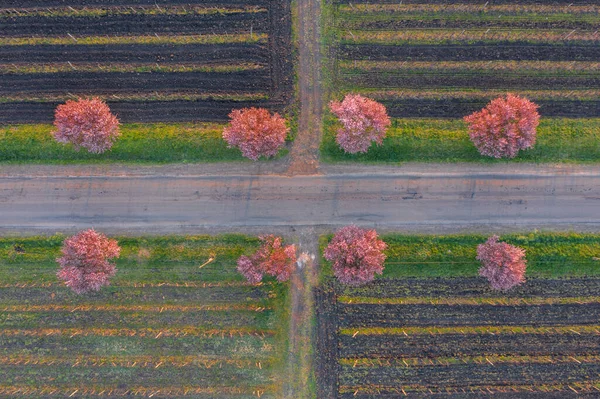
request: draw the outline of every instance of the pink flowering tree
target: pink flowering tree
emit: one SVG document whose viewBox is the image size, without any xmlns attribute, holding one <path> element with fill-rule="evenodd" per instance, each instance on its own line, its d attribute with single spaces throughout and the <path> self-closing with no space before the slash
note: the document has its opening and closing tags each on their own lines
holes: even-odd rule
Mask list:
<svg viewBox="0 0 600 399">
<path fill-rule="evenodd" d="M 335 276 L 341 283 L 356 286 L 372 281 L 376 274 L 382 274 L 386 257 L 383 251 L 387 248 L 386 243 L 379 239 L 376 231 L 361 228 L 352 225 L 344 227 L 337 231 L 329 244 L 325 250 L 324 255 L 325 259 L 332 262 L 333 271 Z"/>
<path fill-rule="evenodd" d="M 262 156 L 266 157 L 275 156 L 284 145 L 289 129 L 286 125 L 285 119 L 276 113 L 272 115 L 267 109 L 261 108 L 247 108 L 239 110 L 234 110 L 228 115 L 231 119 L 230 124 L 223 130 L 223 138 L 229 145 L 229 147 L 236 147 L 240 149 L 243 156 L 256 161 Z"/>
<path fill-rule="evenodd" d="M 283 241 L 281 237 L 277 237 L 273 235 L 259 236 L 262 243 L 259 249 L 251 256 L 242 256 L 237 260 L 238 270 L 249 282 L 254 284 L 262 281 L 264 275 L 274 276 L 277 280 L 281 282 L 289 280 L 291 274 L 296 260 L 296 249 L 295 245 L 283 246 Z"/>
<path fill-rule="evenodd" d="M 527 99 L 509 93 L 505 98 L 498 98 L 493 100 L 483 109 L 463 118 L 469 124 L 469 132 L 471 140 L 482 155 L 497 158 L 514 158 L 520 150 L 532 148 L 536 140 L 536 130 L 539 124 L 540 115 L 537 111 L 538 106 Z"/>
<path fill-rule="evenodd" d="M 54 139 L 60 143 L 71 143 L 77 152 L 81 148 L 85 148 L 91 153 L 102 153 L 110 149 L 120 134 L 119 129 L 119 123 L 116 117 L 110 111 L 108 105 L 98 98 L 80 99 L 76 101 L 69 100 L 64 104 L 58 106 L 55 112 L 55 119 L 54 124 L 57 130 L 53 132 Z"/>
<path fill-rule="evenodd" d="M 336 115 L 342 126 L 337 132 L 336 141 L 343 150 L 348 153 L 366 153 L 374 141 L 379 145 L 383 144 L 387 129 L 391 123 L 386 110 L 385 106 L 375 101 L 357 94 L 347 94 L 342 102 L 331 101 L 330 106 L 331 112 Z"/>
<path fill-rule="evenodd" d="M 499 236 L 492 236 L 483 244 L 478 245 L 477 252 L 477 259 L 481 261 L 482 265 L 479 271 L 480 275 L 488 279 L 492 289 L 496 290 L 505 291 L 523 283 L 525 280 L 526 262 L 525 257 L 525 250 L 521 248 L 503 242 L 499 242 Z"/>
<path fill-rule="evenodd" d="M 57 259 L 60 266 L 57 276 L 69 287 L 76 293 L 80 294 L 91 291 L 99 291 L 101 287 L 109 285 L 109 279 L 116 274 L 116 266 L 108 261 L 118 257 L 120 253 L 120 248 L 116 240 L 109 239 L 104 235 L 92 229 L 81 232 L 65 240 L 61 251 L 63 256 Z"/>
</svg>

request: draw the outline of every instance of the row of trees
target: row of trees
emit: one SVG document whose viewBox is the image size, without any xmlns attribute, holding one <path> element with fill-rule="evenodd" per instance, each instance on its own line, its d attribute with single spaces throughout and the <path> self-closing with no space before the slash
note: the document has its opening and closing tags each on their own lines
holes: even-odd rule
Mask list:
<svg viewBox="0 0 600 399">
<path fill-rule="evenodd" d="M 494 99 L 483 109 L 464 118 L 469 127 L 469 134 L 473 143 L 482 155 L 498 158 L 513 158 L 522 150 L 533 147 L 536 139 L 536 131 L 539 121 L 538 106 L 527 99 L 509 93 L 506 97 Z M 93 153 L 101 153 L 110 149 L 119 135 L 119 122 L 104 102 L 97 98 L 68 101 L 57 108 L 55 118 L 56 130 L 53 135 L 58 142 L 72 144 L 76 150 L 84 148 Z M 346 152 L 351 154 L 367 152 L 374 142 L 381 146 L 391 123 L 384 105 L 357 94 L 348 94 L 341 102 L 331 101 L 330 109 L 341 125 L 336 134 L 336 142 Z M 239 148 L 243 156 L 256 161 L 261 157 L 275 156 L 284 145 L 289 129 L 284 118 L 263 108 L 246 108 L 230 112 L 230 122 L 223 132 L 223 138 L 230 147 Z"/>
<path fill-rule="evenodd" d="M 60 266 L 57 276 L 76 293 L 81 294 L 90 291 L 98 291 L 101 287 L 109 285 L 109 279 L 116 274 L 116 265 L 110 262 L 119 257 L 120 251 L 117 241 L 91 229 L 79 233 L 65 240 L 62 249 L 62 256 L 56 260 Z M 340 283 L 355 286 L 367 283 L 383 273 L 386 256 L 384 252 L 387 247 L 384 241 L 379 238 L 375 230 L 350 225 L 337 230 L 324 252 L 324 258 L 331 262 L 334 275 Z M 503 291 L 511 289 L 525 281 L 526 262 L 524 249 L 499 241 L 499 237 L 494 235 L 477 247 L 477 258 L 481 263 L 480 275 L 488 279 L 492 289 Z M 249 256 L 243 255 L 237 260 L 237 269 L 250 283 L 255 284 L 261 282 L 265 276 L 271 276 L 282 282 L 289 280 L 297 260 L 297 249 L 295 245 L 283 245 L 283 238 L 272 235 L 260 236 L 261 245 L 255 253 Z"/>
</svg>

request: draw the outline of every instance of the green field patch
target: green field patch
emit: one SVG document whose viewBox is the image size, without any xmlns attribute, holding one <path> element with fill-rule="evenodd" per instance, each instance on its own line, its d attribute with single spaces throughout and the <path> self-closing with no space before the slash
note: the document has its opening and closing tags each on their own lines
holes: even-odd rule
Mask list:
<svg viewBox="0 0 600 399">
<path fill-rule="evenodd" d="M 333 117 L 327 117 L 324 124 L 324 138 L 320 148 L 325 162 L 352 161 L 371 163 L 428 162 L 486 162 L 490 163 L 515 162 L 600 162 L 600 119 L 576 119 L 542 118 L 538 129 L 537 140 L 534 148 L 520 152 L 516 158 L 509 160 L 498 160 L 480 155 L 469 139 L 467 125 L 461 120 L 408 118 L 404 119 L 394 119 L 382 146 L 372 145 L 367 154 L 345 154 L 335 142 L 335 133 L 340 127 Z"/>
<path fill-rule="evenodd" d="M 242 254 L 250 254 L 258 248 L 259 238 L 236 234 L 213 236 L 116 237 L 122 249 L 112 286 L 84 295 L 73 294 L 56 278 L 57 262 L 64 236 L 0 238 L 0 323 L 0 371 L 4 387 L 35 396 L 47 389 L 55 392 L 85 390 L 91 395 L 97 395 L 104 389 L 113 390 L 123 386 L 146 397 L 159 390 L 173 397 L 245 397 L 249 395 L 269 397 L 278 393 L 287 345 L 288 315 L 288 286 L 271 281 L 257 285 L 248 285 L 237 271 L 236 260 Z M 154 392 L 146 393 L 142 387 L 155 387 Z M 173 387 L 187 388 L 180 392 Z"/>
<path fill-rule="evenodd" d="M 64 145 L 56 142 L 51 133 L 55 128 L 51 125 L 21 125 L 0 127 L 0 162 L 31 163 L 99 163 L 119 161 L 126 162 L 195 162 L 240 161 L 245 160 L 238 149 L 227 148 L 227 144 L 222 138 L 222 130 L 225 125 L 200 123 L 172 124 L 126 124 L 121 126 L 121 135 L 112 148 L 104 154 L 92 154 L 84 150 L 76 151 L 69 145 Z"/>
</svg>

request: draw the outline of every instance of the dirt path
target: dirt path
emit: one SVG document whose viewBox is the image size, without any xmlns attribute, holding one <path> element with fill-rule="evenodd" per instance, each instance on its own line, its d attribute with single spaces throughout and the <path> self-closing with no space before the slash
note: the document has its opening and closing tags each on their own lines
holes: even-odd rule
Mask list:
<svg viewBox="0 0 600 399">
<path fill-rule="evenodd" d="M 306 261 L 300 261 L 296 270 L 291 279 L 291 288 L 290 293 L 291 297 L 289 343 L 289 351 L 286 370 L 287 372 L 283 395 L 284 399 L 312 399 L 314 394 L 311 390 L 313 375 L 313 367 L 314 307 L 313 288 L 316 282 L 318 254 L 318 232 L 311 228 L 300 230 L 299 235 L 296 239 L 299 244 L 299 250 L 307 255 Z"/>
<path fill-rule="evenodd" d="M 319 173 L 319 145 L 321 140 L 322 94 L 320 77 L 321 71 L 320 38 L 320 19 L 321 13 L 319 0 L 298 0 L 298 16 L 295 22 L 299 39 L 299 67 L 298 71 L 299 77 L 298 86 L 300 101 L 300 113 L 298 133 L 290 152 L 290 162 L 287 174 L 292 175 L 307 175 Z"/>
</svg>

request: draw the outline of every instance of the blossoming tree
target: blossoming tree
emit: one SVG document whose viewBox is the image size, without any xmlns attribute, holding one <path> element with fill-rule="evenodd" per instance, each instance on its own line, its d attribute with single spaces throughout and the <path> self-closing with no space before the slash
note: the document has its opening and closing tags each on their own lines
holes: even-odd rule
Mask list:
<svg viewBox="0 0 600 399">
<path fill-rule="evenodd" d="M 505 98 L 498 98 L 493 100 L 483 109 L 463 118 L 469 124 L 469 132 L 471 140 L 482 155 L 498 158 L 513 158 L 522 150 L 533 147 L 536 140 L 536 130 L 539 124 L 540 115 L 537 111 L 538 106 L 527 99 L 509 93 Z"/>
<path fill-rule="evenodd" d="M 231 119 L 230 124 L 223 130 L 223 138 L 230 146 L 239 148 L 244 156 L 253 160 L 257 160 L 262 156 L 266 157 L 275 156 L 284 145 L 289 129 L 286 125 L 285 119 L 275 112 L 272 116 L 268 109 L 252 107 L 233 111 L 228 115 Z"/>
<path fill-rule="evenodd" d="M 102 153 L 110 149 L 120 134 L 119 129 L 119 123 L 116 117 L 110 111 L 108 105 L 98 98 L 80 99 L 76 101 L 70 100 L 65 103 L 58 106 L 55 112 L 55 119 L 54 124 L 57 130 L 53 132 L 54 137 L 57 142 L 64 143 L 71 143 L 77 151 L 81 148 L 85 148 L 92 153 Z"/>
<path fill-rule="evenodd" d="M 251 256 L 241 256 L 237 262 L 239 272 L 251 283 L 257 283 L 262 281 L 264 274 L 274 276 L 279 281 L 288 281 L 296 261 L 296 249 L 295 245 L 282 246 L 283 241 L 281 237 L 277 237 L 273 235 L 259 236 L 262 243 L 259 249 Z"/>
<path fill-rule="evenodd" d="M 98 291 L 103 286 L 109 285 L 109 279 L 116 274 L 116 266 L 108 261 L 118 257 L 120 253 L 120 248 L 116 240 L 109 239 L 103 234 L 97 232 L 93 229 L 89 229 L 81 232 L 65 240 L 61 251 L 63 256 L 57 259 L 60 266 L 57 276 L 69 287 L 76 293 L 81 294 L 90 291 Z"/>
<path fill-rule="evenodd" d="M 380 145 L 382 144 L 386 134 L 387 129 L 391 123 L 386 110 L 385 106 L 373 100 L 357 94 L 347 94 L 342 102 L 331 101 L 330 106 L 331 111 L 335 114 L 343 127 L 337 131 L 336 140 L 338 144 L 345 152 L 353 154 L 367 152 L 373 141 Z"/>
<path fill-rule="evenodd" d="M 506 291 L 524 282 L 526 269 L 525 250 L 507 243 L 499 241 L 499 236 L 493 235 L 483 244 L 478 245 L 477 252 L 477 259 L 481 261 L 482 265 L 479 271 L 480 275 L 488 279 L 493 290 Z"/>
<path fill-rule="evenodd" d="M 341 283 L 351 285 L 360 285 L 373 280 L 376 273 L 382 274 L 386 257 L 383 251 L 387 248 L 386 243 L 379 239 L 376 231 L 361 228 L 353 225 L 344 227 L 337 231 L 329 244 L 325 250 L 324 255 L 325 259 L 332 262 L 333 271 L 335 275 Z"/>
</svg>

